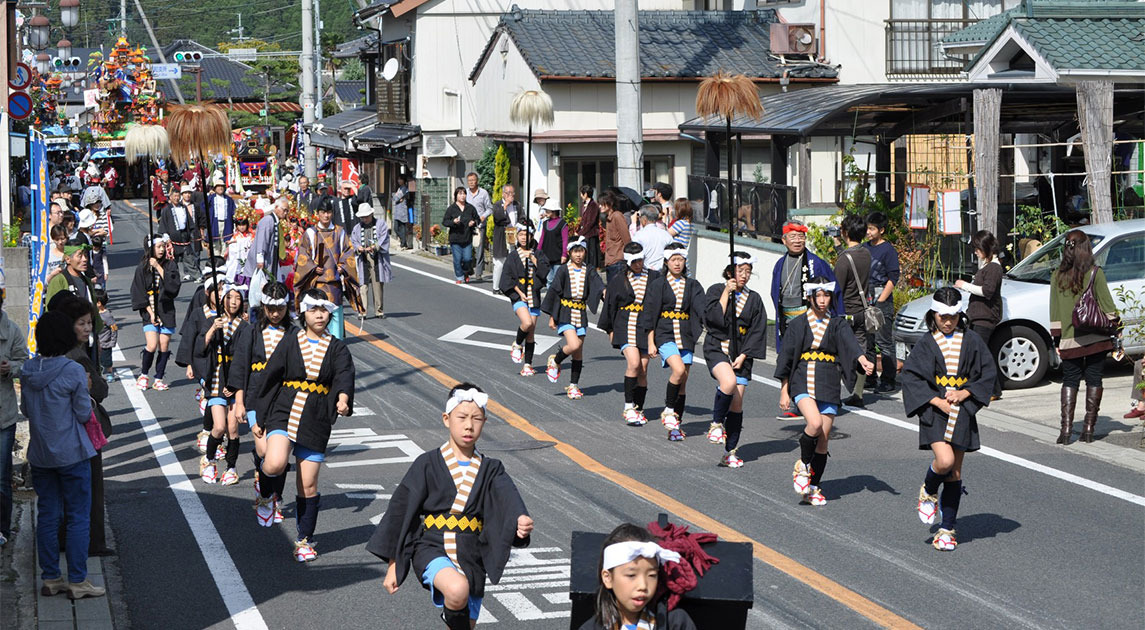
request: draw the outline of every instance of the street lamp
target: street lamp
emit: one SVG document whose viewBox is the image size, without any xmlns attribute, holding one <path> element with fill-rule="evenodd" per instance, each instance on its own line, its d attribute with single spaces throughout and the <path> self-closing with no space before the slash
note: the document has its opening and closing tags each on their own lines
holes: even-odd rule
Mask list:
<svg viewBox="0 0 1145 630">
<path fill-rule="evenodd" d="M 35 15 L 28 22 L 28 36 L 29 44 L 33 49 L 42 51 L 48 47 L 49 34 L 50 28 L 50 22 L 46 16 L 40 15 Z"/>
<path fill-rule="evenodd" d="M 51 57 L 46 53 L 38 53 L 35 58 L 35 65 L 38 72 L 42 75 L 47 75 L 51 68 Z"/>
<path fill-rule="evenodd" d="M 80 0 L 60 0 L 61 22 L 65 28 L 73 28 L 78 24 L 79 18 L 79 10 Z"/>
<path fill-rule="evenodd" d="M 66 39 L 62 39 L 57 43 L 58 55 L 60 59 L 65 60 L 65 62 L 71 58 L 72 48 L 72 43 Z"/>
</svg>

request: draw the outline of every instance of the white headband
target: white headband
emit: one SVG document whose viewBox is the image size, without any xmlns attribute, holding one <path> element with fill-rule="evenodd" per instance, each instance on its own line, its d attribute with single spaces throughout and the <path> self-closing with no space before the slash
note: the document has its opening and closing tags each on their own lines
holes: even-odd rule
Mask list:
<svg viewBox="0 0 1145 630">
<path fill-rule="evenodd" d="M 624 252 L 623 255 L 624 260 L 628 265 L 635 261 L 644 259 L 644 254 L 642 250 L 641 252 L 631 253 Z"/>
<path fill-rule="evenodd" d="M 932 298 L 930 310 L 942 315 L 955 315 L 962 311 L 961 304 L 949 305 L 944 304 Z"/>
<path fill-rule="evenodd" d="M 312 308 L 321 308 L 332 314 L 337 310 L 337 305 L 330 301 L 325 299 L 316 299 L 310 296 L 305 296 L 300 304 L 300 311 L 304 313 Z"/>
<path fill-rule="evenodd" d="M 208 275 L 203 279 L 202 284 L 203 288 L 208 290 L 212 288 L 216 283 L 219 278 L 214 275 Z"/>
<path fill-rule="evenodd" d="M 804 286 L 805 292 L 810 295 L 812 295 L 819 290 L 823 290 L 830 294 L 834 294 L 836 287 L 836 282 L 830 282 L 813 284 L 809 283 Z"/>
<path fill-rule="evenodd" d="M 165 233 L 161 235 L 156 235 L 152 244 L 165 244 L 170 242 L 170 238 L 168 234 Z"/>
<path fill-rule="evenodd" d="M 472 402 L 484 410 L 488 402 L 488 395 L 475 389 L 469 389 L 465 390 L 456 390 L 447 402 L 445 408 L 445 412 L 448 416 L 461 402 Z"/>
<path fill-rule="evenodd" d="M 516 229 L 520 231 L 522 230 L 527 232 L 531 229 L 531 225 L 522 223 L 518 223 L 515 227 Z"/>
<path fill-rule="evenodd" d="M 758 259 L 753 255 L 748 255 L 747 257 L 737 256 L 732 256 L 731 258 L 734 265 L 755 265 Z"/>
<path fill-rule="evenodd" d="M 661 564 L 668 562 L 678 562 L 682 559 L 679 553 L 665 549 L 654 542 L 625 541 L 607 546 L 604 550 L 602 569 L 609 570 L 628 563 L 640 557 L 655 559 Z"/>
<path fill-rule="evenodd" d="M 272 307 L 279 307 L 287 305 L 287 300 L 285 297 L 281 298 L 274 298 L 268 297 L 264 292 L 261 302 L 263 306 Z"/>
<path fill-rule="evenodd" d="M 587 249 L 587 245 L 586 241 L 584 237 L 581 237 L 569 242 L 566 249 L 569 253 L 575 247 L 579 247 Z"/>
<path fill-rule="evenodd" d="M 687 251 L 686 249 L 671 249 L 669 250 L 665 250 L 664 253 L 665 260 L 667 260 L 673 256 L 680 256 L 686 259 L 688 258 Z"/>
<path fill-rule="evenodd" d="M 245 297 L 245 291 L 246 287 L 244 285 L 228 284 L 230 283 L 222 285 L 220 295 L 224 297 L 230 292 L 233 291 L 238 292 L 240 295 Z"/>
</svg>

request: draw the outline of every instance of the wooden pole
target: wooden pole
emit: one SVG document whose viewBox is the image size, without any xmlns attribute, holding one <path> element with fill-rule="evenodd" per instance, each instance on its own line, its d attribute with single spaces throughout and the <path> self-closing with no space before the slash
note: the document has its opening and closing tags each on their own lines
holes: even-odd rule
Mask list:
<svg viewBox="0 0 1145 630">
<path fill-rule="evenodd" d="M 734 264 L 734 258 L 735 246 L 734 242 L 736 229 L 738 223 L 737 219 L 738 207 L 733 193 L 732 164 L 733 154 L 732 150 L 731 117 L 727 116 L 726 122 L 727 181 L 728 185 L 727 196 L 728 201 L 729 243 L 729 264 Z M 734 361 L 738 354 L 738 318 L 736 308 L 735 298 L 733 295 L 729 304 L 731 311 L 731 323 L 728 330 L 729 338 L 729 357 Z"/>
<path fill-rule="evenodd" d="M 974 189 L 977 205 L 978 227 L 996 234 L 998 230 L 997 220 L 998 214 L 999 151 L 1001 90 L 997 88 L 975 89 L 973 93 L 974 170 Z"/>
<path fill-rule="evenodd" d="M 1092 224 L 1113 222 L 1112 201 L 1110 189 L 1113 134 L 1113 81 L 1080 81 L 1076 88 L 1079 125 L 1083 144 Z"/>
</svg>

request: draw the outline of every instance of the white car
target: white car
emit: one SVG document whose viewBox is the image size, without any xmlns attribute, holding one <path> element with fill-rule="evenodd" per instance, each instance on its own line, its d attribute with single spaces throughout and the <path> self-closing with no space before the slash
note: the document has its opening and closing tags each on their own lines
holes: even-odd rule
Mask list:
<svg viewBox="0 0 1145 630">
<path fill-rule="evenodd" d="M 1057 367 L 1060 361 L 1053 349 L 1049 329 L 1049 285 L 1052 273 L 1059 266 L 1064 233 L 1050 241 L 1013 267 L 1004 277 L 1002 285 L 1003 317 L 988 343 L 997 358 L 1004 389 L 1021 389 L 1038 385 L 1051 367 Z M 1131 292 L 1145 305 L 1145 218 L 1077 228 L 1089 236 L 1097 264 L 1103 269 L 1110 289 L 1127 326 L 1141 320 L 1141 313 L 1127 313 L 1124 304 L 1118 298 L 1118 287 Z M 932 299 L 928 296 L 913 301 L 904 306 L 895 318 L 894 335 L 897 357 L 904 361 L 914 344 L 926 331 L 924 316 Z M 1139 336 L 1122 339 L 1125 353 L 1135 356 L 1145 355 L 1145 338 Z M 969 294 L 963 292 L 963 308 L 968 304 Z"/>
</svg>

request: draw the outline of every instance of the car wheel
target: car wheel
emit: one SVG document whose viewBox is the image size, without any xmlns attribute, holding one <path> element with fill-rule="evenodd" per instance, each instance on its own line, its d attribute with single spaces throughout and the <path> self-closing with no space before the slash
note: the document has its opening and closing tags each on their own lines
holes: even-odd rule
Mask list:
<svg viewBox="0 0 1145 630">
<path fill-rule="evenodd" d="M 1040 383 L 1048 371 L 1050 362 L 1048 345 L 1040 334 L 1028 326 L 1015 325 L 997 332 L 992 337 L 990 347 L 996 359 L 1003 389 L 1023 389 L 1032 387 Z"/>
</svg>

